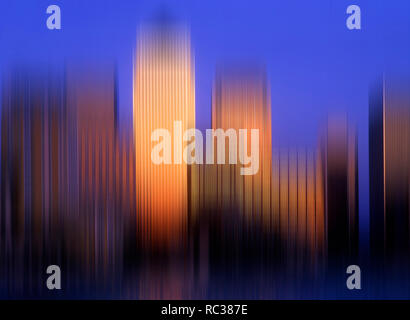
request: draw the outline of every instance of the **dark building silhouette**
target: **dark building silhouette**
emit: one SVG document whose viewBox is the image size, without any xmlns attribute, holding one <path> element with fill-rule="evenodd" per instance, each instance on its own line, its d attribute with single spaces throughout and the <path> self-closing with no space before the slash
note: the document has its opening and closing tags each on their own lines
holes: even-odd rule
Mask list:
<svg viewBox="0 0 410 320">
<path fill-rule="evenodd" d="M 391 75 L 384 75 L 371 86 L 369 97 L 369 153 L 370 197 L 370 244 L 373 257 L 380 258 L 398 256 L 409 251 L 409 205 L 410 127 L 410 99 L 409 80 Z"/>
<path fill-rule="evenodd" d="M 328 256 L 331 262 L 341 261 L 345 262 L 354 260 L 357 256 L 358 250 L 358 218 L 357 149 L 357 141 L 355 129 L 349 124 L 345 115 L 329 118 L 326 136 L 321 146 L 325 165 L 326 220 L 327 224 L 327 244 Z"/>
<path fill-rule="evenodd" d="M 39 275 L 51 261 L 56 263 L 60 261 L 58 253 L 63 245 L 61 233 L 66 214 L 72 201 L 72 193 L 70 189 L 72 185 L 72 168 L 69 164 L 69 151 L 72 145 L 68 123 L 70 119 L 65 102 L 65 84 L 63 74 L 58 72 L 45 71 L 41 73 L 19 68 L 3 73 L 1 121 L 1 169 L 0 244 L 0 261 L 9 261 L 0 265 L 2 272 L 10 281 L 9 291 L 19 295 L 23 290 L 29 291 L 34 287 L 39 288 L 40 278 L 32 275 Z M 24 273 L 28 274 L 26 278 L 21 278 Z"/>
</svg>

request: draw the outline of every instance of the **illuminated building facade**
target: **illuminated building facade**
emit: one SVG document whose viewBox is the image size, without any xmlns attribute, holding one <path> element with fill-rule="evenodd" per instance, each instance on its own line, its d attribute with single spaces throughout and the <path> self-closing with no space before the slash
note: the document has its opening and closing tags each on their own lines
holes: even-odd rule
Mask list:
<svg viewBox="0 0 410 320">
<path fill-rule="evenodd" d="M 244 164 L 229 164 L 229 154 L 228 149 L 234 141 L 225 141 L 225 164 L 218 164 L 209 178 L 212 187 L 216 193 L 216 198 L 210 201 L 216 201 L 217 208 L 225 212 L 234 212 L 249 225 L 262 226 L 266 231 L 271 229 L 271 188 L 272 166 L 271 121 L 270 92 L 264 69 L 258 67 L 246 69 L 235 69 L 227 67 L 218 69 L 214 85 L 212 105 L 212 130 L 221 129 L 225 131 L 232 128 L 238 133 L 240 129 L 247 129 L 247 145 L 241 148 L 238 134 L 236 138 L 238 159 L 242 157 L 241 152 L 251 154 L 250 129 L 259 129 L 259 169 L 257 173 L 252 175 L 243 175 L 240 171 Z M 219 141 L 214 140 L 214 147 L 217 151 Z M 207 194 L 211 193 L 209 189 Z"/>
<path fill-rule="evenodd" d="M 138 36 L 134 77 L 134 92 L 133 121 L 135 137 L 135 157 L 137 224 L 137 234 L 141 236 L 141 240 L 144 246 L 152 246 L 159 249 L 164 248 L 178 248 L 184 241 L 186 237 L 189 206 L 188 195 L 190 168 L 182 159 L 183 148 L 182 141 L 174 141 L 177 135 L 173 130 L 174 121 L 181 121 L 181 133 L 195 126 L 195 91 L 193 63 L 191 53 L 189 32 L 182 27 L 166 24 L 142 27 Z M 154 144 L 151 140 L 151 133 L 158 128 L 169 130 L 174 152 L 172 156 L 174 164 L 154 164 L 151 159 L 151 151 Z"/>
</svg>

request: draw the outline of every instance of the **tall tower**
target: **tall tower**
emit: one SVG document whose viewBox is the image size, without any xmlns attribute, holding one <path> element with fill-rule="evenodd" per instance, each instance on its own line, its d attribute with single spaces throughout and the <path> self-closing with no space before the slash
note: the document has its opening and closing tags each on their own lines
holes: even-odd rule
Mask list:
<svg viewBox="0 0 410 320">
<path fill-rule="evenodd" d="M 235 128 L 237 135 L 238 164 L 229 164 L 229 156 L 227 151 L 225 157 L 225 164 L 217 165 L 217 182 L 215 187 L 217 194 L 217 206 L 223 211 L 232 210 L 248 223 L 263 226 L 265 230 L 269 230 L 271 225 L 270 207 L 272 164 L 270 92 L 264 69 L 259 67 L 251 67 L 243 69 L 227 68 L 218 69 L 214 86 L 212 105 L 212 126 L 214 130 L 221 129 L 225 131 Z M 239 163 L 241 148 L 239 144 L 239 129 L 247 129 L 247 145 L 244 149 L 250 154 L 251 139 L 250 134 L 251 129 L 259 129 L 259 171 L 253 175 L 241 175 L 240 169 L 244 166 Z M 230 147 L 226 141 L 225 148 Z M 218 140 L 214 146 L 217 147 Z"/>
<path fill-rule="evenodd" d="M 181 125 L 178 131 L 182 133 L 195 126 L 195 103 L 194 74 L 189 32 L 182 27 L 168 23 L 142 27 L 138 35 L 135 67 L 134 74 L 134 90 L 133 121 L 135 136 L 135 141 L 137 221 L 137 232 L 141 235 L 143 244 L 159 248 L 176 248 L 181 245 L 186 235 L 188 216 L 188 193 L 190 169 L 182 158 L 182 141 L 177 140 L 179 135 L 174 132 L 174 122 L 178 121 Z M 154 164 L 151 159 L 151 152 L 155 143 L 151 141 L 151 133 L 157 129 L 165 129 L 171 134 L 172 148 L 172 164 Z"/>
<path fill-rule="evenodd" d="M 321 144 L 325 167 L 326 204 L 327 230 L 327 246 L 329 258 L 333 261 L 346 261 L 346 259 L 356 259 L 358 251 L 358 205 L 357 152 L 357 141 L 355 128 L 350 125 L 347 119 L 347 115 L 343 114 L 342 115 L 329 117 L 327 125 L 326 134 L 322 146 Z"/>
<path fill-rule="evenodd" d="M 116 155 L 118 149 L 117 142 L 115 69 L 112 64 L 93 61 L 88 61 L 69 65 L 66 72 L 67 107 L 70 110 L 76 143 L 75 149 L 71 151 L 67 160 L 76 164 L 76 176 L 78 181 L 75 187 L 77 195 L 78 207 L 71 209 L 65 227 L 69 230 L 68 235 L 69 239 L 67 248 L 81 257 L 80 261 L 85 269 L 85 275 L 90 279 L 98 279 L 112 276 L 116 270 L 113 261 L 119 251 L 119 246 L 122 216 L 118 213 L 116 196 L 121 194 L 116 182 L 120 174 L 118 169 L 120 161 Z"/>
<path fill-rule="evenodd" d="M 369 97 L 369 139 L 370 199 L 370 238 L 371 250 L 374 257 L 382 258 L 386 255 L 390 257 L 394 256 L 403 258 L 402 254 L 408 251 L 410 242 L 409 225 L 409 215 L 410 205 L 409 200 L 410 164 L 410 103 L 409 80 L 387 74 L 373 85 Z"/>
<path fill-rule="evenodd" d="M 61 222 L 64 218 L 72 199 L 70 189 L 72 185 L 72 169 L 66 160 L 72 142 L 70 138 L 69 123 L 65 101 L 65 81 L 61 70 L 46 68 L 44 73 L 31 68 L 21 68 L 11 68 L 2 75 L 1 127 L 0 214 L 0 243 L 5 244 L 0 247 L 0 272 L 11 280 L 9 292 L 15 294 L 26 292 L 25 290 L 36 286 L 41 287 L 34 275 L 39 273 L 51 260 L 60 264 L 59 251 L 62 247 L 62 229 Z M 17 281 L 25 272 L 27 276 L 24 281 Z"/>
</svg>

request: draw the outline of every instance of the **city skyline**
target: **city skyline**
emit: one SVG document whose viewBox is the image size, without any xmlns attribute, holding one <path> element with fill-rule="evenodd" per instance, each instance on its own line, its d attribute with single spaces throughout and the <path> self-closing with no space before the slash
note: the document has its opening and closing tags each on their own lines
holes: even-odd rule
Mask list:
<svg viewBox="0 0 410 320">
<path fill-rule="evenodd" d="M 402 279 L 407 279 L 407 254 L 410 247 L 410 179 L 407 161 L 410 120 L 410 101 L 407 78 L 391 77 L 395 72 L 375 62 L 380 56 L 364 58 L 371 45 L 357 49 L 359 57 L 334 52 L 350 43 L 343 33 L 340 44 L 327 36 L 333 31 L 342 32 L 335 27 L 322 31 L 307 42 L 290 26 L 290 37 L 269 38 L 262 22 L 250 17 L 249 24 L 233 19 L 229 37 L 216 14 L 215 25 L 209 23 L 209 34 L 194 21 L 183 23 L 160 14 L 130 31 L 127 21 L 136 21 L 125 14 L 122 37 L 115 31 L 104 40 L 78 35 L 78 51 L 40 64 L 37 59 L 46 58 L 34 50 L 31 59 L 10 58 L 12 50 L 0 54 L 1 80 L 0 258 L 0 295 L 15 297 L 50 297 L 39 273 L 49 265 L 56 264 L 68 273 L 63 282 L 67 297 L 96 297 L 153 299 L 254 298 L 314 298 L 351 297 L 344 283 L 347 265 L 357 265 L 368 271 L 375 285 L 362 296 L 383 297 L 393 293 Z M 200 136 L 202 140 L 202 161 L 186 161 L 186 149 L 198 154 Z M 171 162 L 153 161 L 153 150 L 162 158 L 169 157 Z M 100 44 L 98 55 L 88 47 L 88 42 Z M 61 36 L 70 41 L 77 40 L 69 30 Z M 231 15 L 240 17 L 248 6 L 240 7 Z M 389 287 L 383 282 L 391 276 L 397 281 Z M 377 79 L 376 73 L 383 77 L 368 89 L 369 80 Z M 167 140 L 173 143 L 169 153 L 163 147 Z M 315 25 L 306 28 L 308 35 L 314 34 Z M 401 288 L 400 295 L 409 296 L 410 290 Z M 353 43 L 363 41 L 364 37 L 358 34 Z M 221 12 L 230 12 L 225 5 L 220 5 Z M 207 10 L 219 8 L 214 3 Z"/>
</svg>

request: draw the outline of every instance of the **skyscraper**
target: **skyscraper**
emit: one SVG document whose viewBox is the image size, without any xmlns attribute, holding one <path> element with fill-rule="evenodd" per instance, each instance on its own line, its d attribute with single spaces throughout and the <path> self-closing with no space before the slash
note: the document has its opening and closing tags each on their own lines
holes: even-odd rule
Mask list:
<svg viewBox="0 0 410 320">
<path fill-rule="evenodd" d="M 338 261 L 343 261 L 356 258 L 358 251 L 358 196 L 357 163 L 357 141 L 355 129 L 349 123 L 345 114 L 329 117 L 326 130 L 326 134 L 321 143 L 322 155 L 324 162 L 324 172 L 326 199 L 327 244 L 328 253 L 330 260 L 339 259 Z"/>
<path fill-rule="evenodd" d="M 133 119 L 135 137 L 136 177 L 136 194 L 138 222 L 137 230 L 143 244 L 159 248 L 177 248 L 182 244 L 186 236 L 188 217 L 188 195 L 190 168 L 182 159 L 183 146 L 181 141 L 177 140 L 177 132 L 174 132 L 174 121 L 180 121 L 181 126 L 178 131 L 183 132 L 188 129 L 195 127 L 195 94 L 193 60 L 191 53 L 189 32 L 185 28 L 168 22 L 142 27 L 138 35 L 135 69 L 134 74 L 134 94 Z M 157 129 L 164 129 L 171 133 L 171 138 L 173 149 L 172 164 L 154 164 L 151 159 L 151 152 L 154 145 L 150 135 Z"/>
<path fill-rule="evenodd" d="M 229 158 L 228 149 L 233 142 L 225 143 L 225 164 L 217 164 L 217 182 L 214 187 L 217 194 L 217 206 L 223 211 L 237 213 L 247 224 L 263 226 L 266 231 L 271 229 L 271 186 L 272 166 L 271 121 L 270 90 L 265 71 L 262 67 L 249 67 L 236 69 L 232 67 L 220 67 L 217 73 L 214 85 L 212 103 L 212 130 L 221 129 L 225 131 L 229 129 L 236 129 L 237 139 L 238 159 L 240 159 L 241 148 L 239 138 L 239 129 L 247 129 L 247 145 L 242 149 L 250 155 L 250 129 L 259 129 L 259 169 L 257 173 L 252 175 L 242 175 L 240 171 L 243 166 L 238 160 L 238 164 L 229 164 Z M 215 146 L 216 150 L 221 141 L 216 141 Z"/>
<path fill-rule="evenodd" d="M 119 147 L 117 141 L 117 112 L 115 68 L 111 63 L 107 64 L 95 61 L 88 61 L 87 63 L 79 62 L 68 67 L 66 72 L 67 94 L 67 106 L 71 114 L 71 124 L 76 142 L 75 147 L 70 153 L 69 161 L 76 165 L 75 174 L 77 180 L 75 190 L 77 197 L 77 201 L 73 203 L 68 218 L 65 222 L 65 227 L 69 230 L 67 246 L 69 252 L 76 255 L 85 271 L 83 273 L 87 280 L 103 279 L 116 275 L 114 260 L 119 256 L 119 246 L 122 242 L 121 234 L 122 226 L 122 213 L 119 209 L 117 196 L 122 195 L 117 182 L 121 175 L 118 169 L 121 160 L 116 155 Z M 96 283 L 105 284 L 103 280 Z"/>
<path fill-rule="evenodd" d="M 5 263 L 0 266 L 0 271 L 11 280 L 9 290 L 17 294 L 38 284 L 39 279 L 33 275 L 40 274 L 50 261 L 59 262 L 59 252 L 62 246 L 62 227 L 60 223 L 64 218 L 71 200 L 70 186 L 72 186 L 70 176 L 73 172 L 66 160 L 68 156 L 71 142 L 65 99 L 65 82 L 62 72 L 45 68 L 43 72 L 32 69 L 13 68 L 3 73 L 2 82 L 1 137 L 1 164 L 0 223 L 1 227 L 0 234 L 0 257 Z M 26 273 L 24 280 L 21 275 Z"/>
<path fill-rule="evenodd" d="M 408 251 L 410 238 L 409 233 L 409 215 L 410 205 L 409 201 L 410 157 L 410 102 L 409 79 L 391 74 L 384 74 L 371 88 L 369 96 L 369 146 L 370 190 L 370 243 L 373 256 L 377 258 L 398 256 Z"/>
</svg>

